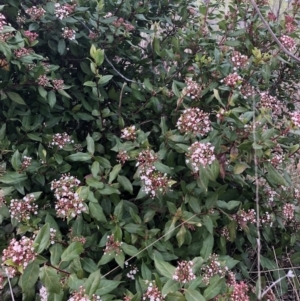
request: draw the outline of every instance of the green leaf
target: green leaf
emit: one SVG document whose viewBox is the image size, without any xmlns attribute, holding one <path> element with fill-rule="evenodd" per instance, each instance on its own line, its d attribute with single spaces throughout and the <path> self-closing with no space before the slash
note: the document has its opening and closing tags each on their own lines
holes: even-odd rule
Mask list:
<svg viewBox="0 0 300 301">
<path fill-rule="evenodd" d="M 240 163 L 236 163 L 234 167 L 233 172 L 235 174 L 240 174 L 246 169 L 250 167 L 249 165 L 243 162 L 238 162 Z"/>
<path fill-rule="evenodd" d="M 86 161 L 91 160 L 92 156 L 93 155 L 86 153 L 79 152 L 75 153 L 66 157 L 66 161 L 67 160 L 74 162 L 82 162 Z"/>
<path fill-rule="evenodd" d="M 217 201 L 217 206 L 222 209 L 224 209 L 230 211 L 234 209 L 235 209 L 240 206 L 241 202 L 239 201 L 230 201 L 227 203 L 224 201 Z"/>
<path fill-rule="evenodd" d="M 101 166 L 104 168 L 111 168 L 111 164 L 110 163 L 106 158 L 99 156 L 93 158 L 95 159 L 95 160 L 100 163 L 100 167 Z"/>
<path fill-rule="evenodd" d="M 117 182 L 118 180 L 118 182 L 124 189 L 125 190 L 132 194 L 133 192 L 133 187 L 131 183 L 128 179 L 127 177 L 118 175 Z"/>
<path fill-rule="evenodd" d="M 101 277 L 100 270 L 98 270 L 92 273 L 91 273 L 86 281 L 83 286 L 85 289 L 86 294 L 90 297 L 95 293 L 99 285 L 99 284 Z"/>
<path fill-rule="evenodd" d="M 115 257 L 115 252 L 110 252 L 112 253 L 107 253 L 103 254 L 103 255 L 98 263 L 98 266 L 107 264 L 108 262 L 112 261 Z"/>
<path fill-rule="evenodd" d="M 110 185 L 113 181 L 118 175 L 122 167 L 122 165 L 120 164 L 118 164 L 114 166 L 112 171 L 110 172 L 109 177 L 109 183 Z"/>
<path fill-rule="evenodd" d="M 156 169 L 164 174 L 171 174 L 175 173 L 171 170 L 171 168 L 166 165 L 165 165 L 160 162 L 155 162 L 154 165 Z"/>
<path fill-rule="evenodd" d="M 223 285 L 224 285 L 224 279 L 219 277 L 220 276 L 215 276 L 210 279 L 210 285 L 205 289 L 203 294 L 205 299 L 206 300 L 210 300 L 216 296 L 221 293 Z"/>
<path fill-rule="evenodd" d="M 43 266 L 40 270 L 40 277 L 42 282 L 46 288 L 49 293 L 52 293 L 59 294 L 61 289 L 60 279 L 59 275 L 55 269 L 51 267 L 45 266 Z"/>
<path fill-rule="evenodd" d="M 54 91 L 49 91 L 48 94 L 48 103 L 51 108 L 53 108 L 55 106 L 56 102 L 56 95 Z"/>
<path fill-rule="evenodd" d="M 156 258 L 156 256 L 154 256 L 154 262 L 156 270 L 163 276 L 168 277 L 166 278 L 172 279 L 173 276 L 175 272 L 175 267 L 170 264 L 166 262 Z"/>
<path fill-rule="evenodd" d="M 85 81 L 83 85 L 86 86 L 92 87 L 96 87 L 96 83 L 91 81 L 86 81 L 86 83 Z"/>
<path fill-rule="evenodd" d="M 64 39 L 60 39 L 58 43 L 57 49 L 59 54 L 62 55 L 65 53 L 66 49 L 66 44 Z"/>
<path fill-rule="evenodd" d="M 186 230 L 185 226 L 183 224 L 180 228 L 180 229 L 176 235 L 176 238 L 178 243 L 178 247 L 181 247 L 183 244 L 185 240 Z"/>
<path fill-rule="evenodd" d="M 122 281 L 115 281 L 103 279 L 101 279 L 99 285 L 97 292 L 96 290 L 96 295 L 102 296 L 107 294 L 111 292 L 116 288 L 118 287 L 121 282 Z"/>
<path fill-rule="evenodd" d="M 22 163 L 21 162 L 20 154 L 18 150 L 16 150 L 13 155 L 11 159 L 11 163 L 15 171 L 18 171 L 20 168 Z"/>
<path fill-rule="evenodd" d="M 103 85 L 109 82 L 113 76 L 114 75 L 105 75 L 101 77 L 98 82 L 99 85 Z"/>
<path fill-rule="evenodd" d="M 50 227 L 49 223 L 46 223 L 39 231 L 36 237 L 35 238 L 34 243 L 36 243 L 37 244 L 36 251 L 39 254 L 48 246 L 50 238 Z"/>
<path fill-rule="evenodd" d="M 280 185 L 287 186 L 287 184 L 285 180 L 279 172 L 268 162 L 266 163 L 265 164 L 266 168 L 268 172 L 267 177 L 272 183 L 272 184 L 276 185 Z"/>
<path fill-rule="evenodd" d="M 199 292 L 193 289 L 186 289 L 185 292 L 185 296 L 187 301 L 203 301 L 210 300 L 205 298 L 199 293 Z"/>
<path fill-rule="evenodd" d="M 115 254 L 115 258 L 114 258 L 118 265 L 123 269 L 124 269 L 125 256 L 123 252 L 118 253 L 120 254 Z"/>
<path fill-rule="evenodd" d="M 132 245 L 129 245 L 123 242 L 121 246 L 121 248 L 124 252 L 126 254 L 130 256 L 136 256 L 138 253 L 138 249 Z"/>
<path fill-rule="evenodd" d="M 72 242 L 64 251 L 61 256 L 61 261 L 70 261 L 77 257 L 78 256 L 84 251 L 83 247 L 81 243 L 77 241 L 78 242 Z"/>
<path fill-rule="evenodd" d="M 16 172 L 8 172 L 4 174 L 6 175 L 0 176 L 0 182 L 6 184 L 18 184 L 28 179 L 26 174 L 20 174 Z"/>
<path fill-rule="evenodd" d="M 90 215 L 98 221 L 104 223 L 108 222 L 107 221 L 105 215 L 104 215 L 102 207 L 97 203 L 90 202 L 89 205 L 89 209 Z"/>
<path fill-rule="evenodd" d="M 62 252 L 63 254 L 63 248 L 61 244 L 59 243 L 55 243 L 55 244 L 51 246 L 49 250 L 51 255 L 50 257 L 50 261 L 53 266 L 57 266 L 59 264 L 61 257 Z"/>
<path fill-rule="evenodd" d="M 27 105 L 23 99 L 18 93 L 12 92 L 6 92 L 8 97 L 13 101 L 18 104 L 21 105 Z"/>
<path fill-rule="evenodd" d="M 24 292 L 28 291 L 35 286 L 35 282 L 36 283 L 39 276 L 39 266 L 36 262 L 32 262 L 28 264 L 28 265 L 25 269 L 23 274 L 21 275 L 20 280 L 20 285 L 23 291 Z"/>
<path fill-rule="evenodd" d="M 204 258 L 205 261 L 212 253 L 212 252 L 214 244 L 214 236 L 210 234 L 204 239 L 202 247 L 200 251 L 200 255 Z"/>
<path fill-rule="evenodd" d="M 86 137 L 87 145 L 87 149 L 90 154 L 93 155 L 95 151 L 95 144 L 93 139 L 88 133 L 87 139 Z"/>
<path fill-rule="evenodd" d="M 94 161 L 92 165 L 91 170 L 93 177 L 96 178 L 100 170 L 100 166 L 99 162 L 95 161 Z M 102 189 L 104 186 L 103 184 L 103 186 Z"/>
<path fill-rule="evenodd" d="M 161 292 L 163 296 L 164 297 L 170 293 L 173 293 L 177 291 L 181 288 L 181 284 L 178 282 L 172 279 L 168 279 L 164 286 L 163 287 Z"/>
</svg>

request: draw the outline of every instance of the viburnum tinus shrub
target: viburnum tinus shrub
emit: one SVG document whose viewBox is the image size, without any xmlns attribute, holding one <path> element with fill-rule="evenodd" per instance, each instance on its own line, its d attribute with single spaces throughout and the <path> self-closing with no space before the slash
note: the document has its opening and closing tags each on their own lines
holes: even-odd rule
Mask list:
<svg viewBox="0 0 300 301">
<path fill-rule="evenodd" d="M 299 215 L 300 187 L 289 171 L 297 169 L 299 158 L 300 115 L 296 92 L 300 69 L 297 62 L 282 52 L 249 1 L 231 1 L 226 10 L 220 1 L 197 4 L 183 1 L 4 1 L 0 7 L 0 154 L 1 158 L 0 183 L 1 260 L 0 283 L 1 300 L 29 300 L 134 300 L 179 300 L 256 300 L 261 286 L 266 300 L 275 300 L 274 293 L 284 295 L 289 289 L 286 279 L 276 283 L 280 288 L 267 291 L 269 270 L 276 270 L 272 276 L 274 282 L 285 275 L 278 262 L 298 265 L 299 261 Z M 293 1 L 282 16 L 271 10 L 265 1 L 257 1 L 262 14 L 285 48 L 298 56 L 298 39 L 299 1 Z M 260 260 L 261 278 L 256 288 L 257 256 Z M 286 251 L 291 261 L 286 260 Z"/>
</svg>

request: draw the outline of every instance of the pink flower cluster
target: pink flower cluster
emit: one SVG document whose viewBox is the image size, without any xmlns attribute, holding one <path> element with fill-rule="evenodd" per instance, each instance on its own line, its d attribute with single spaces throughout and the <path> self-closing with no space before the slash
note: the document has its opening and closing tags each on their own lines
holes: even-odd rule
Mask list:
<svg viewBox="0 0 300 301">
<path fill-rule="evenodd" d="M 255 89 L 255 88 L 248 83 L 244 83 L 241 87 L 240 92 L 242 94 L 244 99 L 246 99 L 252 97 L 256 94 Z"/>
<path fill-rule="evenodd" d="M 204 112 L 198 108 L 187 108 L 179 118 L 176 125 L 182 134 L 183 133 L 191 133 L 195 135 L 199 134 L 203 136 L 207 134 L 211 131 L 211 123 L 209 118 L 209 114 Z"/>
<path fill-rule="evenodd" d="M 155 169 L 154 163 L 158 161 L 157 155 L 148 149 L 142 151 L 138 156 L 136 166 L 139 167 L 139 171 L 140 177 L 144 185 L 144 189 L 147 194 L 148 192 L 153 199 L 156 196 L 157 192 L 165 193 L 169 186 L 169 179 L 166 174 L 163 174 Z"/>
<path fill-rule="evenodd" d="M 284 35 L 279 38 L 279 40 L 280 40 L 282 44 L 287 50 L 292 51 L 296 48 L 296 43 L 294 39 L 286 35 Z"/>
<path fill-rule="evenodd" d="M 59 180 L 55 180 L 51 182 L 51 190 L 54 190 L 54 194 L 57 201 L 55 205 L 56 212 L 58 217 L 64 218 L 74 218 L 87 210 L 86 209 L 84 202 L 80 197 L 76 191 L 77 187 L 79 186 L 80 182 L 76 177 L 68 175 L 63 175 Z"/>
<path fill-rule="evenodd" d="M 17 58 L 21 58 L 21 57 L 30 55 L 33 51 L 31 48 L 27 48 L 24 47 L 14 50 L 14 54 Z"/>
<path fill-rule="evenodd" d="M 44 87 L 50 86 L 48 85 L 50 84 L 49 80 L 46 75 L 40 75 L 37 80 L 38 85 Z"/>
<path fill-rule="evenodd" d="M 48 293 L 46 287 L 42 286 L 39 291 L 40 299 L 42 301 L 47 301 L 48 299 Z"/>
<path fill-rule="evenodd" d="M 230 297 L 230 300 L 233 301 L 250 301 L 250 299 L 247 293 L 249 290 L 249 288 L 247 284 L 241 281 L 240 283 L 235 283 L 233 286 L 233 291 Z"/>
<path fill-rule="evenodd" d="M 64 89 L 64 81 L 61 79 L 53 79 L 52 81 L 53 89 L 56 90 L 60 90 Z"/>
<path fill-rule="evenodd" d="M 111 234 L 113 235 L 107 236 L 107 239 L 106 246 L 104 250 L 104 255 L 107 254 L 115 253 L 115 256 L 117 256 L 122 252 L 121 248 L 122 242 L 115 240 L 114 235 L 115 234 Z"/>
<path fill-rule="evenodd" d="M 76 34 L 75 30 L 74 30 L 70 28 L 66 27 L 67 28 L 63 28 L 63 32 L 62 35 L 65 39 L 74 40 L 75 40 L 75 32 Z"/>
<path fill-rule="evenodd" d="M 300 128 L 300 112 L 292 112 L 291 114 L 290 112 L 291 120 L 295 126 Z"/>
<path fill-rule="evenodd" d="M 291 33 L 295 31 L 297 28 L 294 17 L 287 15 L 285 15 L 285 28 L 287 33 Z"/>
<path fill-rule="evenodd" d="M 32 159 L 31 157 L 25 156 L 23 157 L 22 168 L 23 170 L 27 168 L 31 165 Z"/>
<path fill-rule="evenodd" d="M 202 89 L 201 85 L 196 82 L 191 79 L 193 78 L 186 78 L 185 80 L 186 86 L 184 90 L 184 94 L 194 100 L 200 98 Z"/>
<path fill-rule="evenodd" d="M 53 148 L 53 146 L 57 146 L 61 149 L 66 145 L 74 142 L 75 141 L 71 140 L 71 136 L 70 136 L 66 133 L 61 133 L 63 134 L 58 133 L 56 134 L 54 134 L 52 138 L 52 142 L 50 144 Z"/>
<path fill-rule="evenodd" d="M 290 221 L 294 219 L 295 205 L 290 203 L 287 203 L 283 205 L 282 209 L 282 213 L 285 220 Z"/>
<path fill-rule="evenodd" d="M 127 152 L 126 150 L 120 150 L 117 156 L 117 161 L 122 164 L 126 164 L 124 163 L 130 159 L 130 157 Z"/>
<path fill-rule="evenodd" d="M 130 141 L 128 140 L 132 141 L 136 140 L 136 128 L 133 124 L 132 126 L 127 127 L 121 130 L 122 134 L 121 133 L 121 138 Z"/>
<path fill-rule="evenodd" d="M 239 230 L 242 230 L 246 228 L 248 223 L 253 224 L 257 223 L 256 222 L 256 213 L 254 209 L 249 209 L 247 212 L 243 209 L 238 211 L 238 213 L 233 215 L 232 217 L 237 223 L 239 227 Z"/>
<path fill-rule="evenodd" d="M 243 68 L 247 66 L 249 62 L 249 60 L 247 56 L 246 55 L 242 55 L 241 53 L 237 51 L 233 51 L 231 58 L 231 60 L 235 68 Z"/>
<path fill-rule="evenodd" d="M 30 15 L 31 19 L 34 20 L 38 20 L 42 18 L 46 12 L 43 8 L 37 8 L 36 6 L 32 6 L 32 7 L 27 9 L 25 12 L 29 15 Z"/>
<path fill-rule="evenodd" d="M 189 147 L 189 151 L 186 155 L 188 159 L 185 162 L 190 163 L 194 172 L 198 172 L 200 167 L 201 166 L 205 168 L 208 165 L 212 164 L 213 162 L 216 158 L 214 154 L 214 147 L 210 142 L 204 143 L 199 142 L 195 142 Z"/>
<path fill-rule="evenodd" d="M 260 100 L 259 107 L 271 110 L 274 115 L 277 116 L 281 115 L 283 107 L 282 105 L 276 97 L 272 96 L 267 92 L 260 92 Z"/>
<path fill-rule="evenodd" d="M 76 4 L 71 5 L 69 4 L 62 5 L 59 3 L 55 3 L 55 16 L 59 19 L 61 20 L 67 17 L 72 13 L 75 11 L 76 5 Z"/>
<path fill-rule="evenodd" d="M 241 76 L 240 76 L 235 72 L 230 74 L 222 80 L 221 81 L 221 82 L 225 82 L 223 83 L 228 86 L 233 88 L 239 85 L 243 80 Z"/>
<path fill-rule="evenodd" d="M 80 286 L 78 291 L 73 292 L 68 301 L 101 301 L 101 297 L 94 294 L 93 293 L 91 300 L 87 294 L 85 294 L 85 288 L 82 286 Z"/>
<path fill-rule="evenodd" d="M 21 221 L 25 221 L 30 219 L 30 214 L 37 215 L 38 206 L 32 203 L 36 200 L 33 194 L 29 194 L 31 195 L 27 195 L 21 199 L 13 199 L 10 201 L 9 210 L 11 217 L 15 219 L 19 222 Z"/>
<path fill-rule="evenodd" d="M 27 37 L 30 43 L 32 43 L 37 39 L 38 35 L 39 34 L 29 31 L 25 31 L 24 33 L 25 37 Z"/>
<path fill-rule="evenodd" d="M 119 27 L 121 26 L 125 27 L 126 31 L 132 31 L 136 28 L 133 25 L 127 22 L 122 18 L 119 18 L 113 22 L 113 24 L 115 27 Z"/>
<path fill-rule="evenodd" d="M 155 283 L 150 282 L 148 286 L 147 290 L 143 296 L 143 300 L 156 301 L 163 301 L 164 299 L 164 298 L 158 288 Z"/>
<path fill-rule="evenodd" d="M 8 248 L 2 251 L 2 265 L 8 277 L 12 278 L 16 275 L 19 270 L 24 270 L 31 261 L 35 259 L 37 255 L 34 249 L 33 245 L 34 241 L 27 237 L 23 236 L 19 242 L 14 237 L 10 242 Z"/>
<path fill-rule="evenodd" d="M 208 285 L 210 280 L 213 276 L 218 275 L 221 277 L 225 277 L 225 276 L 228 271 L 228 270 L 227 266 L 226 266 L 219 261 L 219 255 L 215 254 L 211 254 L 208 259 L 207 264 L 202 267 L 203 277 L 202 281 Z"/>
<path fill-rule="evenodd" d="M 4 30 L 3 29 L 3 26 L 7 25 L 6 19 L 4 15 L 1 13 L 0 14 L 0 31 Z"/>
<path fill-rule="evenodd" d="M 174 274 L 172 278 L 176 281 L 184 284 L 193 280 L 197 278 L 196 277 L 192 269 L 193 265 L 193 262 L 191 261 L 183 261 L 185 260 L 178 262 L 178 266 L 177 266 Z"/>
</svg>

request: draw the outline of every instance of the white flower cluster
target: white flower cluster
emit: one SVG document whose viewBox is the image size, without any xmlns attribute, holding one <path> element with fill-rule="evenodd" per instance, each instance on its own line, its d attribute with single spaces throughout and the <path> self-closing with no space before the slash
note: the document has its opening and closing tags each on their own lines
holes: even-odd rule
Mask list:
<svg viewBox="0 0 300 301">
<path fill-rule="evenodd" d="M 193 265 L 193 262 L 191 261 L 180 261 L 182 262 L 178 262 L 178 266 L 177 266 L 174 274 L 172 278 L 176 281 L 184 284 L 191 281 L 195 279 L 196 277 L 192 269 Z"/>
</svg>

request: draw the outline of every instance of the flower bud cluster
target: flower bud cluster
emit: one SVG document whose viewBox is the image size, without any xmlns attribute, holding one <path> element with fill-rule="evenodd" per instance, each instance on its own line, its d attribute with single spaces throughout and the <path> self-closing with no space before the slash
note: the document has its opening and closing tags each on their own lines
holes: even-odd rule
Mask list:
<svg viewBox="0 0 300 301">
<path fill-rule="evenodd" d="M 4 15 L 1 13 L 0 14 L 0 31 L 4 30 L 3 29 L 3 26 L 7 25 L 6 19 Z"/>
<path fill-rule="evenodd" d="M 219 255 L 215 254 L 213 254 L 209 256 L 207 264 L 202 267 L 203 277 L 202 281 L 208 285 L 210 280 L 213 276 L 218 275 L 221 277 L 225 277 L 225 276 L 228 271 L 228 270 L 227 266 L 226 266 L 219 261 Z"/>
<path fill-rule="evenodd" d="M 119 18 L 113 22 L 113 24 L 115 27 L 119 27 L 121 26 L 125 27 L 126 31 L 132 31 L 136 28 L 133 25 L 127 22 L 122 18 Z"/>
<path fill-rule="evenodd" d="M 262 224 L 268 225 L 272 226 L 273 223 L 271 215 L 267 212 L 265 212 L 261 218 L 260 220 Z"/>
<path fill-rule="evenodd" d="M 295 208 L 294 204 L 288 203 L 287 203 L 283 205 L 282 210 L 283 218 L 284 216 L 285 220 L 290 221 L 294 219 L 294 216 Z"/>
<path fill-rule="evenodd" d="M 80 242 L 83 246 L 86 242 L 86 238 L 82 236 L 76 236 L 72 238 L 72 242 Z"/>
<path fill-rule="evenodd" d="M 61 149 L 66 145 L 74 142 L 75 141 L 71 140 L 71 136 L 70 136 L 66 133 L 61 133 L 63 134 L 58 133 L 56 134 L 54 134 L 52 138 L 52 143 L 51 141 L 50 146 L 57 146 Z"/>
<path fill-rule="evenodd" d="M 68 175 L 62 175 L 59 180 L 55 180 L 51 182 L 51 190 L 54 190 L 54 195 L 57 200 L 55 206 L 56 212 L 58 217 L 65 218 L 74 218 L 82 213 L 86 211 L 86 206 L 85 208 L 84 202 L 80 197 L 76 191 L 77 187 L 79 186 L 80 182 L 76 177 Z"/>
<path fill-rule="evenodd" d="M 30 15 L 31 19 L 34 20 L 38 20 L 42 18 L 46 12 L 43 8 L 37 8 L 36 6 L 32 6 L 32 7 L 27 9 L 25 12 L 29 15 Z"/>
<path fill-rule="evenodd" d="M 50 243 L 53 244 L 55 243 L 56 235 L 57 230 L 53 228 L 50 228 Z"/>
<path fill-rule="evenodd" d="M 241 76 L 240 76 L 235 72 L 230 74 L 222 80 L 221 81 L 221 82 L 225 82 L 223 83 L 228 86 L 233 88 L 239 85 L 243 80 Z"/>
<path fill-rule="evenodd" d="M 53 89 L 56 90 L 60 90 L 64 89 L 64 81 L 60 79 L 53 79 L 52 81 Z"/>
<path fill-rule="evenodd" d="M 117 161 L 122 164 L 126 164 L 124 163 L 130 159 L 130 157 L 127 152 L 126 150 L 120 150 L 117 156 Z"/>
<path fill-rule="evenodd" d="M 281 115 L 283 107 L 279 100 L 275 97 L 266 92 L 260 92 L 260 100 L 259 107 L 267 109 L 270 109 L 275 116 L 277 116 Z"/>
<path fill-rule="evenodd" d="M 147 194 L 148 192 L 153 199 L 156 196 L 157 192 L 165 193 L 169 186 L 169 179 L 166 174 L 163 174 L 155 169 L 154 163 L 158 161 L 158 157 L 155 153 L 148 149 L 142 151 L 138 156 L 136 166 L 139 167 L 139 171 L 140 177 L 144 185 L 144 189 Z"/>
<path fill-rule="evenodd" d="M 192 269 L 193 265 L 193 262 L 191 261 L 183 261 L 185 260 L 178 262 L 178 266 L 176 267 L 175 272 L 172 278 L 172 279 L 176 281 L 184 284 L 191 281 L 195 279 L 196 277 Z"/>
<path fill-rule="evenodd" d="M 30 43 L 32 43 L 37 39 L 38 35 L 39 34 L 29 31 L 25 31 L 24 33 L 25 37 L 27 37 Z"/>
<path fill-rule="evenodd" d="M 276 166 L 280 165 L 283 161 L 284 160 L 284 156 L 283 154 L 275 153 L 271 156 L 273 157 L 270 159 L 271 164 L 276 167 Z"/>
<path fill-rule="evenodd" d="M 231 293 L 230 300 L 233 301 L 250 301 L 248 294 L 249 288 L 247 284 L 241 281 L 242 282 L 238 283 L 236 282 L 233 286 L 233 292 Z"/>
<path fill-rule="evenodd" d="M 10 242 L 8 248 L 2 251 L 2 266 L 5 270 L 8 277 L 13 278 L 17 274 L 18 270 L 24 270 L 30 262 L 36 258 L 37 254 L 34 250 L 33 244 L 34 244 L 33 240 L 32 240 L 27 237 L 23 236 L 19 242 L 14 237 Z M 14 266 L 6 265 L 6 261 L 12 261 L 13 265 Z"/>
<path fill-rule="evenodd" d="M 220 235 L 226 239 L 228 241 L 230 241 L 230 235 L 228 227 L 223 227 L 221 230 Z"/>
<path fill-rule="evenodd" d="M 94 294 L 93 293 L 92 298 L 88 298 L 90 297 L 86 294 L 85 293 L 85 288 L 82 286 L 80 286 L 78 291 L 73 292 L 68 301 L 101 301 L 101 297 Z"/>
<path fill-rule="evenodd" d="M 71 5 L 69 4 L 62 5 L 58 3 L 55 3 L 55 16 L 61 20 L 67 17 L 72 13 L 75 11 L 76 5 L 76 4 Z"/>
<path fill-rule="evenodd" d="M 214 147 L 211 143 L 207 142 L 207 143 L 194 142 L 188 149 L 189 151 L 186 155 L 188 159 L 187 158 L 186 162 L 191 164 L 192 167 L 194 172 L 198 172 L 200 167 L 201 166 L 205 168 L 208 165 L 212 164 L 213 162 L 216 158 L 214 154 Z"/>
<path fill-rule="evenodd" d="M 199 134 L 203 136 L 207 134 L 211 131 L 211 123 L 209 118 L 209 114 L 204 112 L 198 108 L 189 108 L 185 110 L 184 110 L 183 114 L 180 116 L 177 122 L 177 126 L 181 133 L 191 133 L 195 135 Z"/>
<path fill-rule="evenodd" d="M 192 78 L 186 78 L 185 80 L 186 86 L 183 92 L 184 94 L 194 100 L 200 98 L 202 89 L 201 85 L 197 83 L 198 82 L 192 80 Z"/>
<path fill-rule="evenodd" d="M 49 80 L 46 75 L 40 75 L 37 80 L 38 85 L 44 87 L 50 86 L 48 85 L 50 84 Z"/>
<path fill-rule="evenodd" d="M 235 68 L 244 68 L 248 65 L 249 61 L 248 57 L 246 55 L 242 55 L 241 53 L 237 51 L 233 51 L 231 58 L 231 60 Z"/>
<path fill-rule="evenodd" d="M 292 112 L 291 114 L 290 112 L 291 120 L 295 126 L 300 128 L 300 112 Z"/>
<path fill-rule="evenodd" d="M 62 36 L 66 39 L 73 40 L 75 40 L 75 32 L 76 34 L 75 30 L 74 30 L 70 28 L 66 27 L 67 28 L 62 28 L 63 30 Z"/>
<path fill-rule="evenodd" d="M 269 12 L 268 13 L 267 17 L 269 21 L 276 21 L 277 19 L 276 15 L 272 12 L 271 11 Z"/>
<path fill-rule="evenodd" d="M 136 129 L 134 125 L 132 126 L 130 126 L 123 129 L 120 131 L 122 132 L 121 137 L 122 139 L 129 140 L 133 141 L 136 140 Z"/>
<path fill-rule="evenodd" d="M 30 214 L 38 215 L 37 214 L 38 206 L 33 204 L 35 200 L 35 198 L 33 194 L 29 194 L 31 195 L 27 195 L 21 199 L 13 199 L 10 201 L 9 210 L 11 217 L 15 219 L 19 222 L 21 221 L 25 221 L 30 219 Z"/>
<path fill-rule="evenodd" d="M 143 300 L 156 301 L 163 301 L 164 299 L 164 298 L 158 288 L 155 283 L 150 282 L 148 285 L 148 286 L 147 290 L 143 296 Z"/>
<path fill-rule="evenodd" d="M 26 169 L 27 168 L 31 165 L 32 159 L 31 157 L 25 156 L 24 155 L 22 165 L 22 169 Z"/>
<path fill-rule="evenodd" d="M 255 93 L 255 88 L 248 83 L 244 83 L 241 87 L 240 92 L 242 95 L 244 99 L 245 99 L 255 96 L 256 92 Z"/>
<path fill-rule="evenodd" d="M 14 55 L 18 58 L 22 58 L 20 57 L 31 55 L 29 54 L 33 52 L 34 51 L 30 48 L 27 48 L 24 47 L 14 50 Z"/>
<path fill-rule="evenodd" d="M 295 31 L 297 28 L 295 21 L 295 20 L 292 16 L 286 15 L 285 16 L 285 29 L 287 33 L 291 33 Z"/>
<path fill-rule="evenodd" d="M 104 255 L 109 254 L 109 255 L 114 252 L 117 257 L 122 251 L 121 246 L 122 244 L 123 243 L 116 240 L 115 241 L 114 234 L 110 234 L 112 235 L 108 235 L 107 238 L 106 246 L 104 250 Z"/>
<path fill-rule="evenodd" d="M 249 209 L 247 212 L 243 209 L 238 211 L 238 213 L 233 215 L 232 217 L 237 223 L 239 227 L 239 230 L 243 230 L 247 225 L 248 223 L 253 224 L 257 223 L 256 222 L 256 213 L 254 209 Z"/>
<path fill-rule="evenodd" d="M 294 39 L 286 35 L 282 35 L 284 36 L 281 36 L 279 40 L 280 40 L 282 44 L 287 50 L 292 51 L 296 48 L 296 43 Z"/>
<path fill-rule="evenodd" d="M 42 286 L 39 291 L 40 301 L 47 301 L 48 299 L 48 293 L 46 287 Z"/>
<path fill-rule="evenodd" d="M 125 262 L 125 266 L 130 268 L 130 271 L 126 274 L 127 278 L 132 279 L 130 280 L 135 280 L 136 275 L 139 271 L 137 267 L 134 264 L 133 266 L 128 264 L 128 262 Z"/>
</svg>

